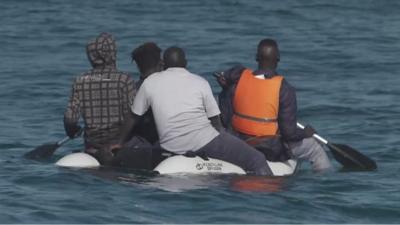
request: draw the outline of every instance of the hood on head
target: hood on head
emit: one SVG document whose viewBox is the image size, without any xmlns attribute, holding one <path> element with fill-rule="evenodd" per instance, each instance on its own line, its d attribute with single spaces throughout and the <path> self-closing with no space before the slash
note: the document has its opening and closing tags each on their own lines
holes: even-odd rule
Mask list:
<svg viewBox="0 0 400 225">
<path fill-rule="evenodd" d="M 116 61 L 116 53 L 117 53 L 115 40 L 111 34 L 109 33 L 103 32 L 94 40 L 89 41 L 86 48 L 87 52 L 88 59 L 94 68 L 95 67 L 100 66 L 115 65 Z"/>
</svg>

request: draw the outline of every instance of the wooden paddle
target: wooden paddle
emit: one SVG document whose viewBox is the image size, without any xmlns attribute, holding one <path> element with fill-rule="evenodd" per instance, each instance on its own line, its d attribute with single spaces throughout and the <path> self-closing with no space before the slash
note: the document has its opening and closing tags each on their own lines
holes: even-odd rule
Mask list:
<svg viewBox="0 0 400 225">
<path fill-rule="evenodd" d="M 362 170 L 376 170 L 377 168 L 376 162 L 370 158 L 364 155 L 355 149 L 347 145 L 343 144 L 334 144 L 327 141 L 327 140 L 316 134 L 314 134 L 313 137 L 322 143 L 328 146 L 334 157 L 340 164 L 342 164 L 345 169 Z M 297 126 L 302 129 L 304 129 L 303 125 L 297 122 Z"/>
</svg>

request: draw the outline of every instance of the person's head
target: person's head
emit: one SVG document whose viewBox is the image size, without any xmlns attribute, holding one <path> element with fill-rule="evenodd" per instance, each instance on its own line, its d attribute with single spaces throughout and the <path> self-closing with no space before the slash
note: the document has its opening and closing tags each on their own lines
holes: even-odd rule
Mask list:
<svg viewBox="0 0 400 225">
<path fill-rule="evenodd" d="M 173 46 L 174 47 L 169 47 L 164 53 L 163 57 L 164 63 L 164 69 L 170 68 L 173 67 L 181 67 L 185 68 L 187 64 L 187 62 L 184 51 L 181 48 Z"/>
<path fill-rule="evenodd" d="M 87 54 L 88 59 L 93 67 L 114 66 L 116 65 L 116 61 L 117 49 L 115 40 L 111 34 L 109 33 L 103 32 L 94 40 L 89 41 L 86 48 Z"/>
<path fill-rule="evenodd" d="M 132 60 L 133 61 L 135 61 L 138 68 L 141 74 L 142 78 L 146 78 L 149 75 L 155 72 L 158 72 L 162 70 L 161 50 L 155 43 L 151 42 L 147 42 L 134 49 L 131 54 Z"/>
<path fill-rule="evenodd" d="M 278 45 L 275 40 L 269 39 L 264 39 L 260 41 L 258 45 L 256 57 L 256 62 L 257 60 L 260 69 L 276 69 L 277 65 L 280 60 L 280 55 Z"/>
</svg>

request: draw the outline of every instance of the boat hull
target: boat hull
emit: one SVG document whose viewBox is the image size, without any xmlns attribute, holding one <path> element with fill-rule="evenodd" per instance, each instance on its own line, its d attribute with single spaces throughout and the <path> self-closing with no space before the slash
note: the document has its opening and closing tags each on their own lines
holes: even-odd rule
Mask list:
<svg viewBox="0 0 400 225">
<path fill-rule="evenodd" d="M 247 174 L 242 168 L 228 162 L 212 158 L 204 159 L 198 156 L 194 157 L 188 157 L 180 155 L 175 155 L 164 160 L 153 170 L 161 174 Z M 61 167 L 80 168 L 95 168 L 100 166 L 99 162 L 93 157 L 88 154 L 79 152 L 81 153 L 72 153 L 65 156 L 56 162 L 56 165 Z M 295 160 L 290 160 L 283 162 L 273 162 L 267 161 L 268 164 L 274 176 L 286 176 L 293 175 L 299 167 L 299 163 Z"/>
</svg>

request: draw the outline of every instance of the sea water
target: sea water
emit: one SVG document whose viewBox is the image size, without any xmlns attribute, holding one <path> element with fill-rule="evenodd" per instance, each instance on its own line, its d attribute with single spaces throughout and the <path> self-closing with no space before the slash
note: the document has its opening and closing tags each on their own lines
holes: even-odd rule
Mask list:
<svg viewBox="0 0 400 225">
<path fill-rule="evenodd" d="M 400 3 L 396 1 L 357 0 L 353 1 L 302 1 L 226 0 L 214 1 L 174 0 L 120 1 L 2 0 L 0 8 L 0 128 L 0 223 L 396 223 L 400 222 L 399 130 L 400 122 L 400 62 Z M 311 125 L 324 137 L 333 142 L 348 144 L 377 161 L 379 169 L 372 172 L 345 172 L 340 170 L 340 165 L 332 159 L 335 170 L 327 174 L 314 174 L 306 162 L 295 177 L 270 179 L 257 177 L 231 176 L 155 176 L 151 173 L 92 170 L 74 170 L 57 168 L 52 163 L 30 161 L 21 157 L 24 153 L 45 142 L 61 140 L 65 135 L 62 120 L 74 77 L 90 68 L 85 51 L 85 44 L 103 31 L 111 32 L 117 40 L 119 69 L 130 72 L 137 81 L 138 73 L 136 65 L 131 63 L 130 52 L 143 42 L 154 41 L 164 49 L 173 45 L 183 47 L 187 54 L 189 70 L 206 78 L 217 96 L 221 89 L 212 76 L 212 72 L 224 70 L 239 63 L 255 69 L 255 50 L 260 39 L 271 38 L 277 40 L 281 50 L 280 72 L 297 89 L 298 121 Z M 57 150 L 52 162 L 71 151 L 82 148 L 82 139 L 77 139 Z"/>
</svg>

